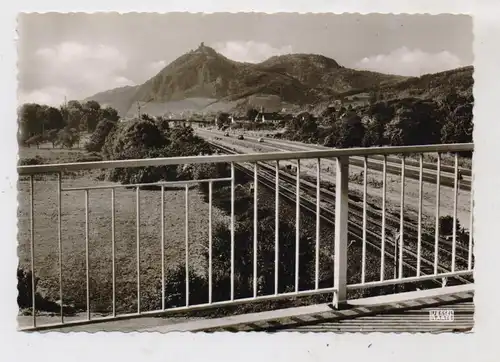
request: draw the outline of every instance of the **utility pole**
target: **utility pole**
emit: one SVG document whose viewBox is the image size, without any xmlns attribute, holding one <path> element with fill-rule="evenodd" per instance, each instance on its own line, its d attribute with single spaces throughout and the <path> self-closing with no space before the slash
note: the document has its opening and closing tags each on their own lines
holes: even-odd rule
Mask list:
<svg viewBox="0 0 500 362">
<path fill-rule="evenodd" d="M 139 121 L 141 118 L 141 106 L 139 101 L 137 101 L 137 109 Z"/>
<path fill-rule="evenodd" d="M 154 100 L 154 98 L 152 98 L 142 104 L 141 106 L 140 101 L 137 101 L 137 106 L 138 118 L 141 119 L 141 108 Z"/>
</svg>

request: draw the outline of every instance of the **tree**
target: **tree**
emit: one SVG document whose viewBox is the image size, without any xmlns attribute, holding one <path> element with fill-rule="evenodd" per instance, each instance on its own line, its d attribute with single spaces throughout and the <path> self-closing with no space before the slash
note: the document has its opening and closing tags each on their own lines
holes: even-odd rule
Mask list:
<svg viewBox="0 0 500 362">
<path fill-rule="evenodd" d="M 142 114 L 141 115 L 141 119 L 143 120 L 150 121 L 154 121 L 154 118 L 148 114 L 144 113 Z"/>
<path fill-rule="evenodd" d="M 385 145 L 387 141 L 384 136 L 386 124 L 391 121 L 394 117 L 395 112 L 394 107 L 385 102 L 379 102 L 370 105 L 367 110 L 367 116 L 364 123 L 365 133 L 362 143 L 364 147 L 378 146 Z"/>
<path fill-rule="evenodd" d="M 101 151 L 104 158 L 108 160 L 138 159 L 142 158 L 163 157 L 169 157 L 167 147 L 170 143 L 165 134 L 157 126 L 155 122 L 136 119 L 126 123 L 117 123 L 115 127 L 108 133 Z M 175 167 L 167 166 L 163 167 L 149 167 L 118 169 L 111 170 L 108 176 L 111 181 L 126 183 L 145 182 L 153 182 L 175 178 Z"/>
<path fill-rule="evenodd" d="M 350 113 L 341 119 L 337 127 L 337 135 L 336 146 L 340 148 L 357 147 L 361 146 L 364 138 L 365 130 L 360 117 L 354 113 Z"/>
<path fill-rule="evenodd" d="M 450 114 L 441 130 L 441 143 L 467 143 L 472 142 L 473 124 L 473 106 L 470 102 L 466 104 L 460 105 Z"/>
<path fill-rule="evenodd" d="M 83 104 L 76 100 L 71 100 L 67 102 L 67 107 L 70 108 L 76 109 L 83 110 Z"/>
<path fill-rule="evenodd" d="M 75 100 L 70 100 L 66 105 L 61 107 L 61 113 L 65 122 L 68 127 L 73 128 L 77 130 L 81 130 L 84 125 L 84 114 L 83 107 L 81 103 Z"/>
<path fill-rule="evenodd" d="M 167 132 L 170 128 L 170 122 L 167 118 L 163 117 L 159 116 L 161 117 L 157 117 L 156 122 L 158 128 L 164 132 Z"/>
<path fill-rule="evenodd" d="M 72 148 L 75 144 L 79 142 L 79 134 L 76 129 L 66 127 L 66 128 L 60 130 L 57 135 L 57 143 L 63 147 Z"/>
<path fill-rule="evenodd" d="M 29 146 L 36 144 L 37 146 L 37 148 L 39 148 L 39 144 L 43 141 L 43 136 L 40 134 L 36 134 L 25 141 L 25 145 L 26 144 Z"/>
<path fill-rule="evenodd" d="M 44 128 L 47 129 L 59 129 L 64 128 L 65 124 L 63 117 L 60 110 L 54 107 L 49 107 L 45 110 L 44 114 L 46 127 Z"/>
<path fill-rule="evenodd" d="M 194 130 L 190 127 L 179 126 L 181 127 L 176 127 L 170 130 L 169 135 L 170 144 L 169 147 L 171 156 L 184 156 L 206 154 L 210 154 L 211 150 L 208 144 L 202 139 L 194 134 Z"/>
<path fill-rule="evenodd" d="M 42 127 L 38 117 L 40 113 L 41 105 L 34 103 L 27 103 L 18 108 L 18 123 L 20 138 L 21 141 L 25 141 L 34 135 L 42 133 Z"/>
<path fill-rule="evenodd" d="M 371 104 L 375 104 L 378 100 L 378 96 L 377 92 L 373 91 L 371 91 L 369 95 L 369 103 Z"/>
<path fill-rule="evenodd" d="M 290 120 L 287 124 L 287 132 L 293 140 L 308 141 L 312 139 L 317 139 L 318 127 L 317 121 L 313 115 L 308 112 L 302 112 L 295 117 Z"/>
<path fill-rule="evenodd" d="M 83 104 L 82 108 L 84 115 L 84 122 L 87 132 L 93 132 L 95 129 L 100 119 L 100 105 L 97 101 L 90 100 Z"/>
<path fill-rule="evenodd" d="M 223 112 L 221 112 L 217 115 L 216 120 L 217 128 L 220 129 L 222 129 L 225 125 L 229 125 L 230 121 L 229 120 L 229 113 Z"/>
<path fill-rule="evenodd" d="M 40 105 L 40 106 L 37 110 L 37 121 L 39 125 L 40 129 L 39 133 L 43 134 L 48 127 L 47 126 L 47 121 L 46 117 L 47 113 L 49 107 L 46 105 Z"/>
<path fill-rule="evenodd" d="M 321 116 L 325 118 L 335 118 L 335 115 L 337 111 L 335 106 L 331 105 L 330 104 L 321 114 Z"/>
<path fill-rule="evenodd" d="M 337 141 L 337 134 L 338 136 L 337 129 L 337 123 L 339 122 L 332 122 L 328 130 L 327 135 L 324 139 L 323 145 L 329 147 L 336 147 Z"/>
<path fill-rule="evenodd" d="M 439 218 L 439 231 L 441 236 L 445 236 L 450 235 L 453 233 L 453 217 L 449 215 L 447 215 Z M 459 231 L 460 233 L 461 227 L 459 220 L 457 218 L 456 223 L 456 229 L 458 235 Z"/>
<path fill-rule="evenodd" d="M 385 126 L 384 137 L 388 140 L 389 144 L 396 146 L 401 145 L 409 145 L 432 144 L 440 142 L 440 127 L 439 122 L 442 117 L 442 114 L 436 104 L 432 101 L 414 100 L 409 100 L 401 104 L 401 108 L 397 110 L 394 118 Z"/>
<path fill-rule="evenodd" d="M 371 117 L 365 124 L 365 130 L 363 139 L 362 144 L 363 147 L 381 146 L 385 143 L 384 136 L 384 124 L 376 119 Z"/>
<path fill-rule="evenodd" d="M 116 122 L 106 119 L 102 119 L 97 126 L 91 137 L 89 141 L 85 146 L 86 150 L 90 152 L 100 152 L 105 142 L 107 137 L 114 127 L 116 127 Z"/>
<path fill-rule="evenodd" d="M 100 118 L 102 119 L 106 119 L 113 122 L 117 122 L 119 119 L 120 118 L 116 109 L 113 108 L 108 106 L 108 107 L 101 109 L 100 110 Z"/>
<path fill-rule="evenodd" d="M 46 134 L 45 139 L 50 142 L 52 143 L 52 147 L 54 148 L 56 143 L 57 143 L 57 139 L 59 130 L 57 129 L 52 129 L 46 132 Z"/>
<path fill-rule="evenodd" d="M 247 110 L 246 115 L 247 119 L 253 121 L 254 121 L 257 116 L 258 116 L 259 112 L 258 110 L 254 108 L 251 108 Z"/>
</svg>

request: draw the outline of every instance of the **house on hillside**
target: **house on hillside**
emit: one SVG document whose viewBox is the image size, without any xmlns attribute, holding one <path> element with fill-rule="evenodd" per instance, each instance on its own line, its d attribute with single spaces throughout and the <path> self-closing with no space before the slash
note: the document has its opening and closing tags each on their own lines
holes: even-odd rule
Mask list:
<svg viewBox="0 0 500 362">
<path fill-rule="evenodd" d="M 283 117 L 280 113 L 276 112 L 259 112 L 254 120 L 256 122 L 279 123 L 282 119 L 283 121 Z"/>
</svg>

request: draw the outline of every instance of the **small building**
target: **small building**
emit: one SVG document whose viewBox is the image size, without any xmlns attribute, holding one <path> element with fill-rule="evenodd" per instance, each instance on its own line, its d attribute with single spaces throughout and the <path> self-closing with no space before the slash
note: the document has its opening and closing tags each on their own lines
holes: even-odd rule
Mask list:
<svg viewBox="0 0 500 362">
<path fill-rule="evenodd" d="M 254 122 L 260 122 L 277 123 L 282 120 L 283 120 L 283 116 L 280 113 L 276 112 L 259 112 L 255 118 Z"/>
</svg>

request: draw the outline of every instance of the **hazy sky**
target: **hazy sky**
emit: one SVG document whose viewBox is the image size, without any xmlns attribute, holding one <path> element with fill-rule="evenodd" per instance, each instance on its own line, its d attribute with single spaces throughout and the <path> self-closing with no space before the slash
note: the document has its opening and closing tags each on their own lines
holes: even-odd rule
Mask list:
<svg viewBox="0 0 500 362">
<path fill-rule="evenodd" d="M 98 92 L 125 85 L 141 84 L 174 59 L 204 42 L 231 59 L 257 63 L 273 55 L 292 53 L 314 53 L 328 56 L 347 67 L 404 75 L 419 75 L 473 64 L 473 43 L 472 18 L 464 15 L 392 15 L 278 14 L 215 14 L 211 15 L 182 13 L 160 14 L 61 14 L 20 14 L 18 27 L 19 73 L 19 95 L 21 103 L 30 101 L 58 105 L 65 99 L 81 99 Z"/>
</svg>

